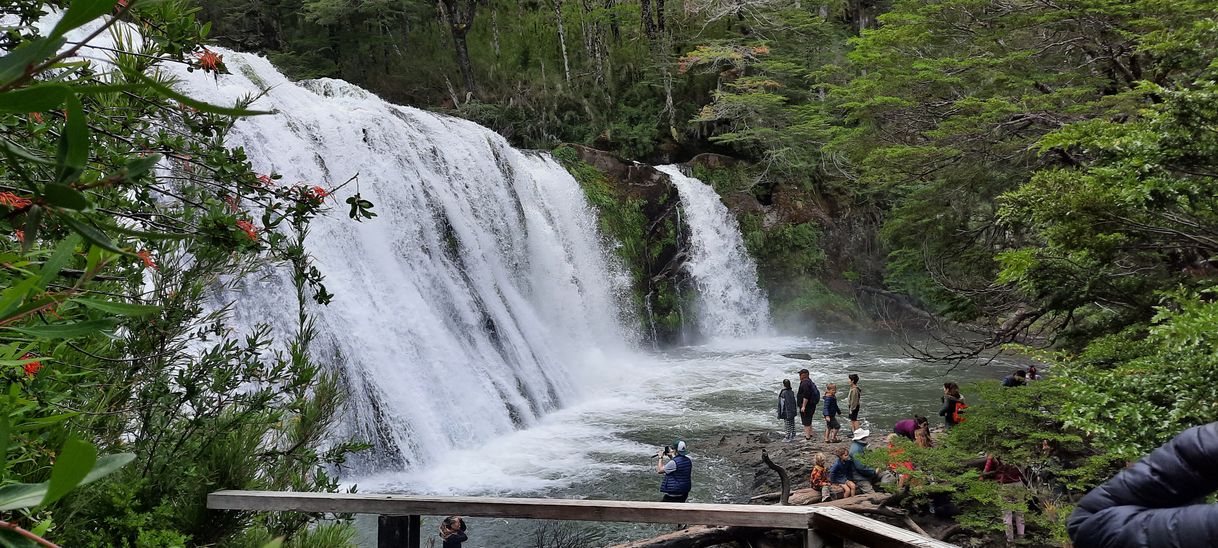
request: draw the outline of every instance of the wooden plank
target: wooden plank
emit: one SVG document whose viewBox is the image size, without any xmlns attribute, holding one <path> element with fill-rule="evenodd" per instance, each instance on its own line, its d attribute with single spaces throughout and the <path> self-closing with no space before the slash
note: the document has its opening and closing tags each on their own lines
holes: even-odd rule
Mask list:
<svg viewBox="0 0 1218 548">
<path fill-rule="evenodd" d="M 440 516 L 455 515 L 479 517 L 647 523 L 671 523 L 809 530 L 816 530 L 816 536 L 809 536 L 808 545 L 814 545 L 839 537 L 873 547 L 925 548 L 950 548 L 954 545 L 919 535 L 901 528 L 838 508 L 810 506 L 752 506 L 748 505 L 564 499 L 468 497 L 441 497 L 352 493 L 332 493 L 245 491 L 228 490 L 208 494 L 208 509 L 258 511 L 287 511 L 374 514 L 386 516 Z"/>
<path fill-rule="evenodd" d="M 363 513 L 385 515 L 455 515 L 481 517 L 652 523 L 673 523 L 797 529 L 808 529 L 814 508 L 790 506 L 751 506 L 745 505 L 561 499 L 467 497 L 437 497 L 375 494 L 238 491 L 219 491 L 208 495 L 208 508 L 217 509 L 259 511 L 291 511 L 337 513 Z"/>
<path fill-rule="evenodd" d="M 812 517 L 812 528 L 821 533 L 847 539 L 870 547 L 885 548 L 954 548 L 955 545 L 927 537 L 890 524 L 862 516 L 841 508 L 829 507 L 809 507 L 816 512 Z"/>
</svg>

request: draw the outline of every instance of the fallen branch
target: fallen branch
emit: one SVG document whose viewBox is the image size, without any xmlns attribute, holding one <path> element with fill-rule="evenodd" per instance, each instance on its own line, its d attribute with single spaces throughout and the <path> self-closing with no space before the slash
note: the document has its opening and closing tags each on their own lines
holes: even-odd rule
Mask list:
<svg viewBox="0 0 1218 548">
<path fill-rule="evenodd" d="M 685 529 L 650 538 L 612 546 L 611 548 L 700 548 L 737 540 L 745 534 L 749 528 L 720 526 L 692 526 Z"/>
<path fill-rule="evenodd" d="M 787 471 L 782 467 L 774 463 L 770 458 L 766 450 L 763 448 L 761 454 L 763 463 L 777 472 L 780 478 L 781 485 L 781 489 L 779 501 L 779 505 L 788 505 L 790 490 L 790 483 Z"/>
</svg>

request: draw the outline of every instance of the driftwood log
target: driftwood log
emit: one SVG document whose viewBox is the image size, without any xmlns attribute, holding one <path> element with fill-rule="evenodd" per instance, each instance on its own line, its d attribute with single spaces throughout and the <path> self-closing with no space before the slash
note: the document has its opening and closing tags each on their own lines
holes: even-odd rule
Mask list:
<svg viewBox="0 0 1218 548">
<path fill-rule="evenodd" d="M 746 534 L 748 528 L 738 527 L 710 526 L 700 525 L 646 539 L 612 546 L 611 548 L 699 548 L 721 544 L 737 540 Z"/>
<path fill-rule="evenodd" d="M 770 458 L 767 451 L 763 449 L 761 454 L 763 463 L 770 468 L 777 472 L 780 478 L 781 486 L 781 490 L 779 494 L 779 505 L 788 505 L 790 490 L 790 482 L 788 473 L 784 468 L 774 463 Z"/>
<path fill-rule="evenodd" d="M 651 538 L 618 545 L 611 548 L 702 548 L 737 540 L 755 538 L 761 531 L 755 528 L 741 527 L 693 526 L 686 529 Z M 914 522 L 904 511 L 886 506 L 895 496 L 887 493 L 871 493 L 822 503 L 802 503 L 802 505 L 836 507 L 862 514 L 870 514 L 899 519 L 911 530 L 929 538 L 933 538 Z M 814 495 L 817 502 L 820 497 L 820 491 L 808 488 L 792 491 L 789 502 L 793 505 L 801 504 L 798 500 L 810 500 Z"/>
</svg>

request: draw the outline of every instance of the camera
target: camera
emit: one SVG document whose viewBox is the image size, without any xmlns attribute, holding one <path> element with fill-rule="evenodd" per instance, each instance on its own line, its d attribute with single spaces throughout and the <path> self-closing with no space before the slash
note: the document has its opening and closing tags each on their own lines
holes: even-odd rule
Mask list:
<svg viewBox="0 0 1218 548">
<path fill-rule="evenodd" d="M 671 446 L 666 445 L 660 453 L 653 455 L 653 458 L 657 458 L 671 455 L 672 451 Z"/>
</svg>

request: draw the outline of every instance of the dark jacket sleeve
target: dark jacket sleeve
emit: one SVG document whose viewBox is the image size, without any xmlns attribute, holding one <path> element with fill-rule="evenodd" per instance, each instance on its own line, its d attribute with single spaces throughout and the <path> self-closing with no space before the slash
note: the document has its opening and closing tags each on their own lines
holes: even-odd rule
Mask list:
<svg viewBox="0 0 1218 548">
<path fill-rule="evenodd" d="M 1218 489 L 1218 422 L 1187 430 L 1089 493 L 1081 500 L 1068 520 L 1067 529 L 1077 548 L 1171 547 L 1218 546 L 1218 505 L 1204 503 L 1203 498 Z"/>
</svg>

